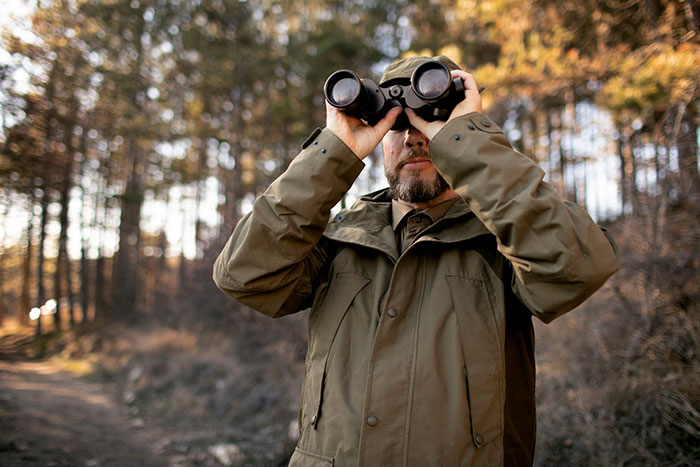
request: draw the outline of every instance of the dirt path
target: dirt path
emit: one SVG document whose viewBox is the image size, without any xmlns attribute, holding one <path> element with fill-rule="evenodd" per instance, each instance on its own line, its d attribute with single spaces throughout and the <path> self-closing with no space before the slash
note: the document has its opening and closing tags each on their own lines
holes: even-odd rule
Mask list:
<svg viewBox="0 0 700 467">
<path fill-rule="evenodd" d="M 113 400 L 101 385 L 87 382 L 59 369 L 50 361 L 33 361 L 23 356 L 19 348 L 26 343 L 26 338 L 4 336 L 0 343 L 0 463 L 3 467 L 20 466 L 144 467 L 182 465 L 177 458 L 165 452 L 166 437 L 155 428 L 143 426 L 142 421 L 130 417 L 126 408 Z"/>
</svg>

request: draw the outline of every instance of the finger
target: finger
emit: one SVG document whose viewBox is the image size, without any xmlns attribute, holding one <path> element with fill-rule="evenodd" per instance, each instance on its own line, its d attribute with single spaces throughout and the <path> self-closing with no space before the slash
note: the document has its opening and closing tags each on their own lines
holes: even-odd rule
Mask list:
<svg viewBox="0 0 700 467">
<path fill-rule="evenodd" d="M 482 112 L 482 102 L 479 88 L 473 75 L 462 70 L 455 70 L 451 72 L 453 77 L 458 77 L 462 79 L 465 90 L 465 99 L 456 106 L 447 121 L 449 121 L 461 115 L 472 112 Z"/>
<path fill-rule="evenodd" d="M 425 134 L 425 130 L 427 129 L 428 122 L 421 117 L 416 114 L 411 108 L 405 108 L 404 111 L 408 117 L 409 121 L 413 127 Z"/>
<path fill-rule="evenodd" d="M 333 106 L 327 101 L 325 101 L 326 112 L 328 116 L 332 115 L 334 116 L 340 113 L 341 113 L 340 110 Z"/>
<path fill-rule="evenodd" d="M 386 115 L 373 127 L 377 132 L 383 136 L 389 131 L 402 111 L 402 107 L 394 107 L 388 111 Z"/>
<path fill-rule="evenodd" d="M 326 104 L 326 122 L 327 126 L 331 126 L 333 124 L 337 125 L 337 123 L 341 118 L 339 114 L 342 113 L 336 108 L 331 105 L 326 101 L 325 106 Z"/>
<path fill-rule="evenodd" d="M 333 130 L 344 131 L 349 131 L 364 125 L 360 119 L 350 116 L 326 102 L 326 126 Z"/>
<path fill-rule="evenodd" d="M 478 94 L 479 92 L 479 88 L 472 74 L 469 73 L 462 70 L 452 70 L 451 74 L 453 78 L 458 77 L 462 79 L 466 92 L 472 91 Z"/>
</svg>

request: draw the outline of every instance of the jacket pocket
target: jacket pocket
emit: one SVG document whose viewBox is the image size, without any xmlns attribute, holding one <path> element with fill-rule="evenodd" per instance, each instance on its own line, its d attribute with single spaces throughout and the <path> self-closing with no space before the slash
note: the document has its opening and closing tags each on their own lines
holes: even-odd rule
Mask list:
<svg viewBox="0 0 700 467">
<path fill-rule="evenodd" d="M 294 451 L 289 463 L 289 467 L 328 467 L 334 465 L 334 459 L 303 450 L 297 447 Z"/>
<path fill-rule="evenodd" d="M 328 357 L 338 330 L 353 301 L 358 294 L 371 280 L 355 274 L 345 273 L 337 273 L 331 280 L 324 294 L 319 294 L 312 308 L 309 318 L 309 346 L 307 360 L 302 409 L 302 424 L 300 428 L 303 434 L 304 425 L 309 424 L 315 429 L 321 415 L 322 395 Z"/>
<path fill-rule="evenodd" d="M 505 392 L 504 355 L 504 329 L 500 329 L 499 322 L 495 313 L 486 285 L 483 280 L 454 276 L 446 276 L 450 292 L 453 308 L 457 319 L 467 377 L 467 395 L 470 413 L 472 439 L 475 446 L 480 447 L 498 437 L 503 431 Z"/>
</svg>

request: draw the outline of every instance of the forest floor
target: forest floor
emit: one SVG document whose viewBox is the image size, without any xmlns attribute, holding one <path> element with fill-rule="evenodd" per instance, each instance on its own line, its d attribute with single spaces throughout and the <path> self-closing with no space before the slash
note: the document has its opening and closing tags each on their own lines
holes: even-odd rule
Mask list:
<svg viewBox="0 0 700 467">
<path fill-rule="evenodd" d="M 90 323 L 59 332 L 49 331 L 36 340 L 32 328 L 6 323 L 0 327 L 0 466 L 172 467 L 265 466 L 287 465 L 296 434 L 288 434 L 289 425 L 294 423 L 298 398 L 298 377 L 304 361 L 300 350 L 278 343 L 279 333 L 290 333 L 290 321 L 272 327 L 279 329 L 273 339 L 253 342 L 240 336 L 236 339 L 208 330 L 196 331 L 158 324 Z M 238 347 L 237 342 L 255 350 L 246 352 Z M 262 364 L 269 360 L 278 360 L 279 364 Z"/>
<path fill-rule="evenodd" d="M 189 465 L 186 458 L 179 454 L 166 452 L 168 439 L 159 428 L 145 425 L 142 420 L 129 414 L 128 408 L 116 401 L 110 390 L 102 384 L 89 382 L 62 368 L 61 364 L 53 359 L 33 359 L 26 354 L 33 339 L 31 335 L 19 333 L 0 335 L 0 438 L 0 454 L 2 466 L 72 466 L 109 467 L 179 465 Z"/>
</svg>

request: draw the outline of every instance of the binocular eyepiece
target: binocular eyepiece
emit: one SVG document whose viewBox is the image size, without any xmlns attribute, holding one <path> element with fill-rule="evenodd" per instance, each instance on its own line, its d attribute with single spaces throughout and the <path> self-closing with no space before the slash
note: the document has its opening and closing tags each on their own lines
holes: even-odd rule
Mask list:
<svg viewBox="0 0 700 467">
<path fill-rule="evenodd" d="M 344 69 L 331 73 L 324 85 L 324 96 L 331 105 L 350 116 L 362 119 L 372 126 L 382 119 L 390 109 L 396 106 L 410 108 L 427 121 L 446 120 L 455 106 L 465 98 L 463 81 L 459 78 L 452 79 L 449 69 L 442 63 L 436 60 L 430 60 L 419 65 L 413 72 L 408 84 L 404 78 L 396 78 L 379 85 L 369 78 L 361 79 L 353 71 Z M 402 113 L 393 125 L 392 130 L 403 130 L 410 125 L 406 114 Z"/>
</svg>

